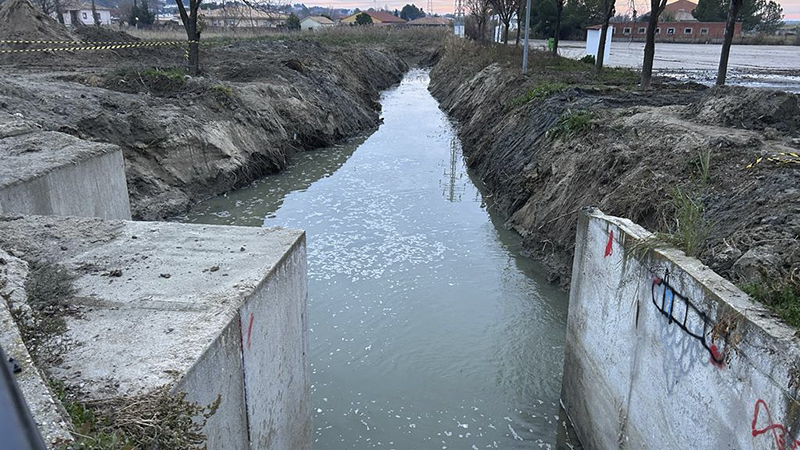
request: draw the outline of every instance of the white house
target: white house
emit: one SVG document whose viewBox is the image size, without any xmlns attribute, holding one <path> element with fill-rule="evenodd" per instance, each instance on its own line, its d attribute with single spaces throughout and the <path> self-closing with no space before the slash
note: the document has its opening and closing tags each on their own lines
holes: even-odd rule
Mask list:
<svg viewBox="0 0 800 450">
<path fill-rule="evenodd" d="M 319 29 L 330 27 L 335 25 L 335 22 L 323 16 L 309 16 L 300 21 L 301 30 L 307 30 L 316 31 Z"/>
<path fill-rule="evenodd" d="M 66 3 L 62 8 L 62 13 L 65 25 L 70 26 L 74 24 L 81 24 L 89 26 L 96 25 L 92 15 L 92 8 L 90 3 Z M 99 5 L 95 5 L 95 10 L 99 21 L 101 25 L 111 25 L 111 9 Z"/>
<path fill-rule="evenodd" d="M 602 29 L 601 25 L 587 27 L 586 54 L 588 55 L 597 56 L 599 47 L 600 37 Z M 604 62 L 606 63 L 610 60 L 609 55 L 610 57 L 611 44 L 613 32 L 613 26 L 609 25 L 606 38 L 604 53 Z"/>
</svg>

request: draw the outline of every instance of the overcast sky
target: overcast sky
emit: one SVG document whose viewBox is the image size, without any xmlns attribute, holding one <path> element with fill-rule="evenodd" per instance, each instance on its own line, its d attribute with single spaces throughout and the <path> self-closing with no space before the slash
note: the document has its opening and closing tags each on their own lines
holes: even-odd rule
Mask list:
<svg viewBox="0 0 800 450">
<path fill-rule="evenodd" d="M 357 0 L 328 0 L 327 3 L 317 3 L 325 0 L 306 0 L 306 5 L 318 4 L 321 6 L 329 6 L 335 8 L 357 8 L 365 9 L 377 6 L 379 8 L 388 7 L 388 9 L 401 9 L 404 4 L 409 3 L 413 3 L 417 6 L 426 10 L 427 0 L 397 0 L 393 1 L 381 0 L 365 0 L 361 1 Z M 800 0 L 784 0 L 780 2 L 783 7 L 786 20 L 800 20 Z M 433 0 L 433 12 L 442 14 L 454 12 L 454 1 L 442 0 Z M 617 12 L 622 13 L 628 12 L 629 7 L 629 0 L 617 0 Z M 635 0 L 639 14 L 649 10 L 649 1 L 645 0 Z"/>
</svg>

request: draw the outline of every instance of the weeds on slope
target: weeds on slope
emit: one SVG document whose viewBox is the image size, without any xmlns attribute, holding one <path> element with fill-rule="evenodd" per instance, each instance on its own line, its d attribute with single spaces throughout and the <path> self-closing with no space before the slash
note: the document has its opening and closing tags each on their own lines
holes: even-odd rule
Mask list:
<svg viewBox="0 0 800 450">
<path fill-rule="evenodd" d="M 784 279 L 776 280 L 769 280 L 768 277 L 763 277 L 765 281 L 757 283 L 748 283 L 741 286 L 741 289 L 755 300 L 765 305 L 770 309 L 782 320 L 788 324 L 800 329 L 800 277 L 795 272 Z"/>
<path fill-rule="evenodd" d="M 563 139 L 571 137 L 589 129 L 591 127 L 594 114 L 589 111 L 576 111 L 568 110 L 561 115 L 555 125 L 546 132 L 546 136 L 550 138 L 559 138 Z"/>
</svg>

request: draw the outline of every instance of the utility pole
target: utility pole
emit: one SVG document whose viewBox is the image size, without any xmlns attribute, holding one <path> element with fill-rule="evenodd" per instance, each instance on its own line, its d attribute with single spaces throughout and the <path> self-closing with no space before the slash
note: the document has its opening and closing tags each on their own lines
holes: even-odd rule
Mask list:
<svg viewBox="0 0 800 450">
<path fill-rule="evenodd" d="M 524 50 L 522 66 L 522 75 L 527 73 L 528 60 L 529 44 L 529 34 L 530 18 L 531 0 L 527 0 L 525 12 L 526 16 L 525 25 L 525 29 Z"/>
<path fill-rule="evenodd" d="M 426 11 L 426 15 L 431 16 L 433 15 L 433 2 L 432 0 L 428 0 L 427 2 Z"/>
<path fill-rule="evenodd" d="M 464 9 L 463 0 L 455 0 L 455 7 L 454 30 L 454 34 L 458 37 L 464 37 Z"/>
</svg>

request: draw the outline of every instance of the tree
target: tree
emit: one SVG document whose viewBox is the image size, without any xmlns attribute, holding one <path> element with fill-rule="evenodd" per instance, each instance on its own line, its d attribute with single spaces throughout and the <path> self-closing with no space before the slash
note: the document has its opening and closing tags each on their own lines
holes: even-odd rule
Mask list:
<svg viewBox="0 0 800 450">
<path fill-rule="evenodd" d="M 300 21 L 298 17 L 295 13 L 291 13 L 287 19 L 286 25 L 289 30 L 294 30 L 292 31 L 300 30 L 301 26 Z"/>
<path fill-rule="evenodd" d="M 475 20 L 477 31 L 477 37 L 479 42 L 484 42 L 486 37 L 486 27 L 491 9 L 491 5 L 489 0 L 466 0 L 466 7 L 470 14 Z"/>
<path fill-rule="evenodd" d="M 757 28 L 760 33 L 767 34 L 773 34 L 784 25 L 783 18 L 783 9 L 780 4 L 772 0 L 770 0 L 763 6 L 761 13 L 761 21 Z"/>
<path fill-rule="evenodd" d="M 557 15 L 555 29 L 553 35 L 553 43 L 552 54 L 554 57 L 558 55 L 558 46 L 561 28 L 561 22 L 563 11 L 564 4 L 564 0 L 555 0 L 555 3 L 557 11 Z"/>
<path fill-rule="evenodd" d="M 651 82 L 655 48 L 655 32 L 658 25 L 658 18 L 665 8 L 667 0 L 650 0 L 651 6 L 651 13 L 648 19 L 648 25 L 646 31 L 646 43 L 644 51 L 644 58 L 642 70 L 641 86 L 643 90 L 649 90 Z"/>
<path fill-rule="evenodd" d="M 201 32 L 198 26 L 198 11 L 202 0 L 189 0 L 189 8 L 188 12 L 182 0 L 176 0 L 180 16 L 188 37 L 189 45 L 189 59 L 188 64 L 190 73 L 194 75 L 199 74 L 199 44 Z"/>
<path fill-rule="evenodd" d="M 519 46 L 521 36 L 523 28 L 523 14 L 527 12 L 526 9 L 526 4 L 527 4 L 526 0 L 518 0 L 516 9 L 515 13 L 517 18 L 517 29 L 515 46 Z"/>
<path fill-rule="evenodd" d="M 740 7 L 742 6 L 743 0 L 730 0 L 728 18 L 726 25 L 723 44 L 720 59 L 716 83 L 718 85 L 724 85 L 726 81 L 728 60 L 731 45 L 737 17 Z"/>
<path fill-rule="evenodd" d="M 498 16 L 500 21 L 503 25 L 503 43 L 508 44 L 508 34 L 512 17 L 517 7 L 518 0 L 489 0 L 493 11 Z"/>
<path fill-rule="evenodd" d="M 405 20 L 414 20 L 418 18 L 425 17 L 425 13 L 422 9 L 418 8 L 413 4 L 407 4 L 400 10 L 400 17 Z"/>
<path fill-rule="evenodd" d="M 370 25 L 373 23 L 372 19 L 370 15 L 366 13 L 361 13 L 356 16 L 355 24 L 360 25 Z"/>
<path fill-rule="evenodd" d="M 95 0 L 91 0 L 91 10 L 93 18 L 94 25 L 97 27 L 101 26 L 100 25 L 100 20 L 96 8 Z"/>
<path fill-rule="evenodd" d="M 596 73 L 600 74 L 602 70 L 603 66 L 605 50 L 605 45 L 607 38 L 609 23 L 610 19 L 614 16 L 615 8 L 615 4 L 614 0 L 603 0 L 604 15 L 598 47 L 596 61 Z"/>
</svg>

